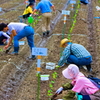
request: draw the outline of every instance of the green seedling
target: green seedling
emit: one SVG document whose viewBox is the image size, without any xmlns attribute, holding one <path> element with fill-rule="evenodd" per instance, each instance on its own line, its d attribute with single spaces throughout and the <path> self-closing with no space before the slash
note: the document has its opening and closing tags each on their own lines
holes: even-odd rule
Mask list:
<svg viewBox="0 0 100 100">
<path fill-rule="evenodd" d="M 78 11 L 77 9 L 73 18 L 72 16 L 73 20 L 73 22 L 70 29 L 69 28 L 69 33 L 72 33 L 73 30 L 76 22 L 76 19 Z M 81 7 L 79 6 L 78 4 L 77 8 Z M 69 35 L 68 38 L 70 37 Z"/>
<path fill-rule="evenodd" d="M 46 95 L 50 96 L 53 95 L 52 92 L 52 90 L 48 90 L 48 94 Z"/>
<path fill-rule="evenodd" d="M 4 51 L 2 50 L 4 49 L 0 48 L 0 52 Z"/>
<path fill-rule="evenodd" d="M 56 83 L 54 81 L 50 81 L 52 83 Z"/>
<path fill-rule="evenodd" d="M 53 86 L 50 82 L 49 87 L 52 88 L 53 88 Z"/>
<path fill-rule="evenodd" d="M 57 76 L 57 72 L 54 72 L 52 75 L 53 78 L 56 79 L 58 75 Z"/>
<path fill-rule="evenodd" d="M 42 16 L 38 16 L 39 20 Z"/>
<path fill-rule="evenodd" d="M 70 41 L 71 34 L 68 34 L 68 38 Z"/>
<path fill-rule="evenodd" d="M 51 93 L 52 91 L 53 90 L 48 90 L 48 93 Z"/>
<path fill-rule="evenodd" d="M 76 23 L 76 19 L 72 22 L 75 23 Z"/>
</svg>

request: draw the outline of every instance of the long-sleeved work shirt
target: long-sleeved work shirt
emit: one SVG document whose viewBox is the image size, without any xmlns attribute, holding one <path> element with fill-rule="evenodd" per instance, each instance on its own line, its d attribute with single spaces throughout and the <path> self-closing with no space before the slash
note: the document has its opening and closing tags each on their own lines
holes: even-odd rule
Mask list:
<svg viewBox="0 0 100 100">
<path fill-rule="evenodd" d="M 81 58 L 91 56 L 91 54 L 87 51 L 85 47 L 79 44 L 73 43 L 71 44 L 73 45 L 69 44 L 68 43 L 68 47 L 67 45 L 63 52 L 61 57 L 58 63 L 59 66 L 61 66 L 65 63 L 69 63 L 67 61 L 68 58 L 71 54 L 77 57 L 77 58 Z"/>
</svg>

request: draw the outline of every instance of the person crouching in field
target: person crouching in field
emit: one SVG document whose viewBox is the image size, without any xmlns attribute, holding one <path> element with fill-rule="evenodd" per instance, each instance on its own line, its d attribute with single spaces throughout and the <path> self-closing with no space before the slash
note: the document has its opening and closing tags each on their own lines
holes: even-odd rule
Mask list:
<svg viewBox="0 0 100 100">
<path fill-rule="evenodd" d="M 59 94 L 63 91 L 68 90 L 67 93 L 63 98 L 63 100 L 75 100 L 75 98 L 74 98 L 76 93 L 79 93 L 77 94 L 82 95 L 82 100 L 100 100 L 100 95 L 99 88 L 94 85 L 88 78 L 84 76 L 84 74 L 80 72 L 78 66 L 77 66 L 74 64 L 70 64 L 67 68 L 62 71 L 63 76 L 68 79 L 72 80 L 72 82 L 68 82 L 68 83 L 62 85 L 56 92 L 56 94 Z"/>
<path fill-rule="evenodd" d="M 75 64 L 80 68 L 84 66 L 86 66 L 86 67 L 89 72 L 92 71 L 91 65 L 92 59 L 92 57 L 88 50 L 83 46 L 81 44 L 73 43 L 72 44 L 72 40 L 67 40 L 69 39 L 65 38 L 61 40 L 60 46 L 64 48 L 62 55 L 58 63 L 58 65 L 59 67 L 66 63 L 67 64 Z"/>
</svg>

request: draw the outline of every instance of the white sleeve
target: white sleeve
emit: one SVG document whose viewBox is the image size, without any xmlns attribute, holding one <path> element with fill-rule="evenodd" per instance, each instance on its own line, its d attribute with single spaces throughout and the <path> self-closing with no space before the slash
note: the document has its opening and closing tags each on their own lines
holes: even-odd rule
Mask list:
<svg viewBox="0 0 100 100">
<path fill-rule="evenodd" d="M 7 37 L 8 40 L 9 38 L 11 37 L 4 32 L 1 34 L 6 37 Z"/>
<path fill-rule="evenodd" d="M 7 35 L 8 34 L 4 32 L 1 34 L 7 38 L 6 42 L 7 40 L 7 44 L 9 41 L 10 37 L 11 36 Z"/>
</svg>

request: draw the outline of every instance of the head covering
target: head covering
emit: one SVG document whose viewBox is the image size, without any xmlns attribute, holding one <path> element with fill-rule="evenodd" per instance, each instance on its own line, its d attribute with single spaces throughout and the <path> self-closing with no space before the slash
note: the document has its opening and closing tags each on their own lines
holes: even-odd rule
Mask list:
<svg viewBox="0 0 100 100">
<path fill-rule="evenodd" d="M 28 6 L 33 5 L 34 5 L 34 2 L 30 2 Z"/>
<path fill-rule="evenodd" d="M 74 65 L 75 64 L 70 64 L 66 69 L 62 71 L 63 76 L 68 79 L 71 79 L 76 78 L 79 73 L 79 69 L 78 66 Z"/>
<path fill-rule="evenodd" d="M 32 5 L 34 5 L 34 2 L 30 2 L 26 7 L 27 8 Z"/>
<path fill-rule="evenodd" d="M 2 23 L 0 23 L 0 31 L 1 31 L 6 27 L 7 27 L 8 24 Z"/>
<path fill-rule="evenodd" d="M 72 42 L 72 40 L 67 40 L 69 39 L 65 38 L 63 39 L 62 39 L 60 43 L 60 47 L 64 47 L 64 44 L 68 42 Z"/>
</svg>

